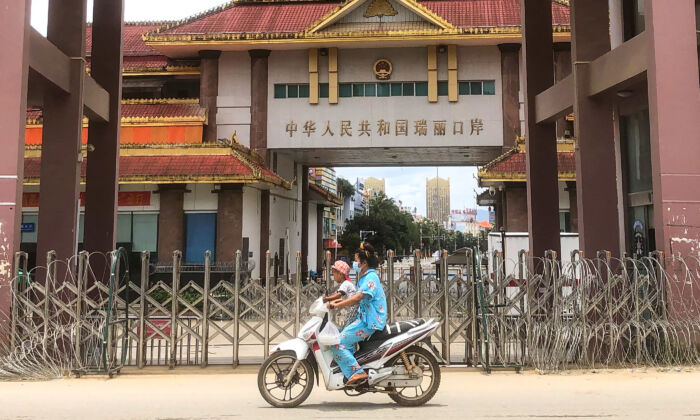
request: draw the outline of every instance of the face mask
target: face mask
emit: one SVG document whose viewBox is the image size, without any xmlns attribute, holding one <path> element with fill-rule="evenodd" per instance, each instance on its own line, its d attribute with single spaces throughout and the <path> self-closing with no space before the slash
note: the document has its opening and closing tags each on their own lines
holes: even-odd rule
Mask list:
<svg viewBox="0 0 700 420">
<path fill-rule="evenodd" d="M 353 269 L 355 272 L 359 272 L 360 270 L 359 263 L 357 261 L 353 261 Z"/>
</svg>

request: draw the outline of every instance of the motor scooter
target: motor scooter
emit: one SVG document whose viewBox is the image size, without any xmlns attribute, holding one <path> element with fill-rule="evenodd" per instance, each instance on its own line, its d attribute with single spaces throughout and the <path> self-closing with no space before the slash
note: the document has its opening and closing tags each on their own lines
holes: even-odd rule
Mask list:
<svg viewBox="0 0 700 420">
<path fill-rule="evenodd" d="M 321 377 L 328 391 L 343 391 L 349 396 L 358 396 L 367 393 L 385 393 L 398 404 L 404 406 L 419 406 L 429 401 L 436 393 L 440 384 L 439 354 L 430 341 L 430 337 L 441 324 L 433 319 L 415 319 L 387 324 L 383 330 L 376 332 L 366 340 L 359 343 L 355 356 L 359 364 L 368 374 L 368 380 L 346 386 L 346 379 L 335 361 L 330 347 L 319 344 L 317 337 L 333 316 L 320 297 L 310 307 L 311 319 L 303 325 L 296 338 L 277 344 L 258 372 L 258 387 L 263 398 L 274 407 L 291 408 L 302 404 L 310 395 L 315 379 L 317 386 Z"/>
</svg>

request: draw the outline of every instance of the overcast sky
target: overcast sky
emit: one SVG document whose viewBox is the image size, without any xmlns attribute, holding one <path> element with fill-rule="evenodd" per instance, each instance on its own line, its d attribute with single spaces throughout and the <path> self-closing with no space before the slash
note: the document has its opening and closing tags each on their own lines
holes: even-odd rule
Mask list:
<svg viewBox="0 0 700 420">
<path fill-rule="evenodd" d="M 406 205 L 412 207 L 417 207 L 419 213 L 425 215 L 425 178 L 435 176 L 437 168 L 433 167 L 408 167 L 400 168 L 340 168 L 337 173 L 354 183 L 358 177 L 367 177 L 371 176 L 386 179 L 387 194 L 391 197 L 399 199 Z M 153 21 L 182 19 L 228 2 L 223 0 L 125 0 L 125 21 Z M 462 167 L 445 167 L 439 169 L 439 176 L 451 179 L 451 208 L 456 209 L 475 207 L 476 168 Z M 41 32 L 45 34 L 47 11 L 49 0 L 32 0 L 32 25 Z M 91 15 L 93 0 L 88 0 L 88 21 Z"/>
</svg>

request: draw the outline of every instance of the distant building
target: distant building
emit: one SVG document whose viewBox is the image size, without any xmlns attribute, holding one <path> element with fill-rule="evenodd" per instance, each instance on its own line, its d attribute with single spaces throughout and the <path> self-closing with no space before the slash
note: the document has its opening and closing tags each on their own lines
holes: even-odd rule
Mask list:
<svg viewBox="0 0 700 420">
<path fill-rule="evenodd" d="M 474 236 L 478 236 L 480 229 L 476 219 L 477 217 L 477 209 L 459 209 L 450 211 L 450 217 L 449 228 L 466 234 L 470 234 Z"/>
<path fill-rule="evenodd" d="M 450 215 L 450 180 L 437 177 L 430 179 L 426 179 L 426 206 L 427 218 L 437 222 L 445 224 L 449 221 Z"/>
<path fill-rule="evenodd" d="M 371 197 L 376 196 L 380 192 L 386 195 L 385 178 L 379 179 L 373 177 L 369 177 L 364 179 L 364 184 L 366 193 Z"/>
<path fill-rule="evenodd" d="M 355 215 L 359 215 L 364 214 L 368 206 L 368 201 L 365 195 L 365 187 L 363 178 L 358 178 L 355 185 L 354 205 L 354 209 Z"/>
</svg>

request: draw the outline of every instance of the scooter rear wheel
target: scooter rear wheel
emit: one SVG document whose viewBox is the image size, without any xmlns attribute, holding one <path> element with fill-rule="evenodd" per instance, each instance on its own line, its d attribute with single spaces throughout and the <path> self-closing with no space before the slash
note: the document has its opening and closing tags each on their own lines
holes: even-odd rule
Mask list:
<svg viewBox="0 0 700 420">
<path fill-rule="evenodd" d="M 272 406 L 280 408 L 293 408 L 303 403 L 309 396 L 313 388 L 314 373 L 311 364 L 306 360 L 301 360 L 292 376 L 290 383 L 285 387 L 284 380 L 291 371 L 297 359 L 296 354 L 292 351 L 280 351 L 274 353 L 268 357 L 262 365 L 258 374 L 258 386 L 261 396 Z"/>
<path fill-rule="evenodd" d="M 441 379 L 440 372 L 440 367 L 434 356 L 428 351 L 422 347 L 414 346 L 405 350 L 406 355 L 410 363 L 421 369 L 423 380 L 420 386 L 414 387 L 395 388 L 388 396 L 401 406 L 419 406 L 424 404 L 433 398 L 439 387 Z M 402 357 L 398 355 L 389 362 L 388 366 L 404 365 Z"/>
</svg>

